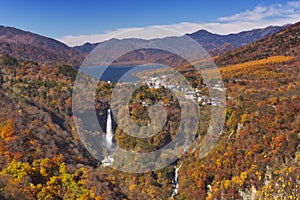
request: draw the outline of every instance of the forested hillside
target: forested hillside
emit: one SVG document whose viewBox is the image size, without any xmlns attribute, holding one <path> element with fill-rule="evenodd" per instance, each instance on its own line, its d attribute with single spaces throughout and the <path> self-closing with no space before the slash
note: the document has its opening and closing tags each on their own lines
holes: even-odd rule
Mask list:
<svg viewBox="0 0 300 200">
<path fill-rule="evenodd" d="M 1 101 L 0 118 L 0 199 L 112 199 L 275 199 L 300 199 L 300 85 L 299 22 L 263 40 L 241 47 L 215 58 L 225 85 L 227 105 L 225 116 L 226 120 L 218 142 L 206 157 L 200 159 L 198 147 L 206 134 L 212 104 L 201 105 L 201 121 L 192 148 L 187 150 L 177 161 L 177 166 L 181 166 L 178 175 L 179 190 L 177 194 L 171 197 L 174 186 L 174 163 L 162 169 L 146 173 L 133 174 L 122 172 L 106 167 L 86 150 L 79 138 L 73 121 L 72 102 L 72 90 L 77 71 L 69 65 L 45 64 L 21 60 L 5 54 L 0 55 L 0 97 Z M 145 86 L 135 92 L 130 101 L 131 111 L 131 118 L 141 125 L 147 125 L 149 112 L 142 102 L 153 103 L 161 103 L 169 116 L 166 127 L 153 137 L 142 139 L 129 136 L 119 128 L 115 127 L 115 142 L 122 148 L 139 152 L 149 152 L 164 146 L 175 137 L 180 119 L 178 103 L 166 88 L 158 88 Z M 95 107 L 100 125 L 105 127 L 106 113 L 115 83 L 99 82 L 96 92 Z M 182 66 L 176 69 L 186 76 L 191 85 L 208 96 L 207 89 L 202 79 L 192 66 Z"/>
</svg>

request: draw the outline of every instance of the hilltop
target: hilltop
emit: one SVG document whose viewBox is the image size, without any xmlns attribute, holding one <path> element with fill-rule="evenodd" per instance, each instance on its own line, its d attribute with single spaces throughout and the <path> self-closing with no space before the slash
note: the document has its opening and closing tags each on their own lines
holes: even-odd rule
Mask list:
<svg viewBox="0 0 300 200">
<path fill-rule="evenodd" d="M 19 60 L 32 61 L 39 63 L 45 63 L 52 64 L 56 63 L 74 65 L 80 65 L 83 59 L 83 55 L 79 54 L 74 50 L 66 45 L 56 40 L 36 34 L 11 27 L 0 26 L 0 53 L 4 55 L 8 54 L 9 55 L 14 57 Z"/>
</svg>

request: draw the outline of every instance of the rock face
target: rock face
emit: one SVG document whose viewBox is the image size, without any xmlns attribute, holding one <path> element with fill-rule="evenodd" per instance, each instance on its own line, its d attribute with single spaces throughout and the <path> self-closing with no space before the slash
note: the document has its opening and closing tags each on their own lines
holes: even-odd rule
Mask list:
<svg viewBox="0 0 300 200">
<path fill-rule="evenodd" d="M 257 198 L 257 191 L 253 185 L 251 188 L 252 189 L 247 189 L 244 191 L 240 190 L 239 193 L 243 200 L 256 200 Z"/>
</svg>

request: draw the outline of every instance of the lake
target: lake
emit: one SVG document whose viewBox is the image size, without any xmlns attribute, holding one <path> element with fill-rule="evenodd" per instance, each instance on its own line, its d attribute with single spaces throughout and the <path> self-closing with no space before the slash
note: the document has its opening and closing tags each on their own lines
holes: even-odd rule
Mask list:
<svg viewBox="0 0 300 200">
<path fill-rule="evenodd" d="M 134 73 L 143 71 L 166 68 L 164 67 L 166 66 L 158 65 L 155 65 L 151 66 L 110 66 L 106 67 L 98 66 L 90 66 L 86 68 L 81 68 L 80 71 L 94 78 L 96 78 L 102 81 L 121 82 L 134 82 L 139 81 L 137 77 L 133 76 Z M 101 73 L 103 75 L 100 77 Z"/>
</svg>

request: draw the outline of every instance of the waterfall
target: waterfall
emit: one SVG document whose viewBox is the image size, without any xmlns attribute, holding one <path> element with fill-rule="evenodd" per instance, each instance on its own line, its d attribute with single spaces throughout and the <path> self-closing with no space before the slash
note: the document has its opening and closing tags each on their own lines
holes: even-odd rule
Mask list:
<svg viewBox="0 0 300 200">
<path fill-rule="evenodd" d="M 106 131 L 106 140 L 108 149 L 110 149 L 112 147 L 113 141 L 113 136 L 112 123 L 111 112 L 109 108 L 107 111 L 107 116 Z"/>
<path fill-rule="evenodd" d="M 114 132 L 113 134 L 112 124 L 111 111 L 109 108 L 107 111 L 106 132 L 106 137 L 105 137 L 107 145 L 108 150 L 111 150 L 113 144 L 113 140 Z M 110 166 L 114 161 L 114 159 L 112 155 L 109 155 L 105 157 L 104 158 L 102 161 L 103 166 Z"/>
<path fill-rule="evenodd" d="M 179 185 L 178 178 L 178 174 L 180 167 L 181 169 L 182 164 L 181 163 L 179 167 L 176 166 L 176 164 L 174 164 L 175 174 L 172 182 L 173 184 L 173 191 L 171 197 L 173 197 L 177 194 L 178 194 Z"/>
</svg>

